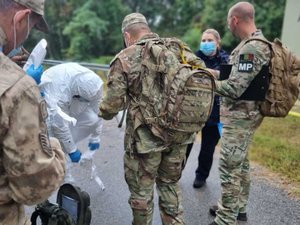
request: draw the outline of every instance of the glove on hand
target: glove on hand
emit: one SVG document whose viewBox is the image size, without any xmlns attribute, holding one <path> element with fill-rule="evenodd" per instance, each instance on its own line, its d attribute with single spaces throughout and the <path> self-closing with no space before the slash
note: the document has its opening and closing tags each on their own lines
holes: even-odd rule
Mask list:
<svg viewBox="0 0 300 225">
<path fill-rule="evenodd" d="M 77 149 L 75 152 L 69 153 L 69 156 L 72 162 L 74 163 L 78 163 L 79 162 L 81 158 L 81 154 L 80 150 Z"/>
<path fill-rule="evenodd" d="M 91 142 L 88 144 L 89 150 L 94 151 L 98 150 L 100 147 L 100 143 L 96 142 L 98 143 L 91 143 Z"/>
<path fill-rule="evenodd" d="M 35 69 L 33 64 L 27 69 L 26 73 L 30 76 L 36 81 L 37 85 L 41 82 L 41 76 L 43 72 L 43 66 L 41 65 L 37 68 Z"/>
</svg>

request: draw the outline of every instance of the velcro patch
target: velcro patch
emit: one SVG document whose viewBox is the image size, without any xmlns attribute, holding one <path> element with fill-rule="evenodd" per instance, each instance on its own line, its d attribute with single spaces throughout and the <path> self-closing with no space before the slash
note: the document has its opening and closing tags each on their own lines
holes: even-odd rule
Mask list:
<svg viewBox="0 0 300 225">
<path fill-rule="evenodd" d="M 39 135 L 40 143 L 42 147 L 42 149 L 45 153 L 51 157 L 53 156 L 53 151 L 50 145 L 49 139 L 47 133 L 40 133 Z"/>
<path fill-rule="evenodd" d="M 240 55 L 238 66 L 238 72 L 251 72 L 253 71 L 253 67 L 254 55 L 252 54 L 242 54 L 244 55 Z"/>
</svg>

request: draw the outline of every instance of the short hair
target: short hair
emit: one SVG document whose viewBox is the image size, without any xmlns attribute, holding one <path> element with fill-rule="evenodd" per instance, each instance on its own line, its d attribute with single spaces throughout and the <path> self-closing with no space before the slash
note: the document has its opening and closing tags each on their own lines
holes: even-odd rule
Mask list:
<svg viewBox="0 0 300 225">
<path fill-rule="evenodd" d="M 128 32 L 129 33 L 135 37 L 142 32 L 151 32 L 151 31 L 148 25 L 143 23 L 136 23 L 134 24 L 133 24 L 127 27 L 124 31 L 124 32 Z"/>
<path fill-rule="evenodd" d="M 255 11 L 254 7 L 251 3 L 247 2 L 240 2 L 236 4 L 231 8 L 231 14 L 232 16 L 236 16 L 244 20 L 245 21 L 253 21 L 255 16 Z"/>
<path fill-rule="evenodd" d="M 202 33 L 204 34 L 204 33 L 208 34 L 212 34 L 216 39 L 218 42 L 221 42 L 221 38 L 219 32 L 216 30 L 211 28 L 206 30 Z"/>
<path fill-rule="evenodd" d="M 12 0 L 0 0 L 0 11 L 6 11 L 10 9 L 17 9 L 21 8 L 21 5 L 20 5 L 14 1 Z"/>
</svg>

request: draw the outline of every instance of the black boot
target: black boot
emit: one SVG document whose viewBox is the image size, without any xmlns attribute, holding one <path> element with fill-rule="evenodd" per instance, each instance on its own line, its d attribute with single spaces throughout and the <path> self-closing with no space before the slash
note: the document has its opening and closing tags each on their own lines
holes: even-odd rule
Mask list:
<svg viewBox="0 0 300 225">
<path fill-rule="evenodd" d="M 218 225 L 214 220 L 213 222 L 208 225 Z"/>
<path fill-rule="evenodd" d="M 206 182 L 205 180 L 197 179 L 197 176 L 194 181 L 193 186 L 195 188 L 200 188 L 204 186 Z"/>
<path fill-rule="evenodd" d="M 239 213 L 237 217 L 237 220 L 242 221 L 247 221 L 247 213 Z M 209 213 L 213 216 L 215 217 L 216 216 L 216 212 L 218 208 L 217 205 L 213 205 L 215 206 L 211 206 L 209 210 Z"/>
</svg>

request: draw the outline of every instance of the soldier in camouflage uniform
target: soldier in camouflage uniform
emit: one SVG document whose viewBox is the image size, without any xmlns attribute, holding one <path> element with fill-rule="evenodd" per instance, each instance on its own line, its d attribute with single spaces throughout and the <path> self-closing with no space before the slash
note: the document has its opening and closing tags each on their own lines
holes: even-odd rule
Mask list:
<svg viewBox="0 0 300 225">
<path fill-rule="evenodd" d="M 143 47 L 148 40 L 159 39 L 157 34 L 152 33 L 144 16 L 138 13 L 132 13 L 125 17 L 122 24 L 122 31 L 126 48 L 119 53 L 111 63 L 107 86 L 107 92 L 100 106 L 100 116 L 106 119 L 111 119 L 120 111 L 128 107 L 125 136 L 125 149 L 124 162 L 125 178 L 131 194 L 129 199 L 129 203 L 132 209 L 134 225 L 148 225 L 152 224 L 153 210 L 153 187 L 155 182 L 159 198 L 159 206 L 161 218 L 164 225 L 173 224 L 185 224 L 183 220 L 183 209 L 181 201 L 181 194 L 178 182 L 181 176 L 182 162 L 185 156 L 186 148 L 187 144 L 193 141 L 192 135 L 188 135 L 180 144 L 168 146 L 157 136 L 156 137 L 149 127 L 145 124 L 138 103 L 132 100 L 141 93 L 141 54 Z M 190 52 L 187 56 L 192 62 L 194 60 L 203 63 L 195 55 Z"/>
<path fill-rule="evenodd" d="M 239 98 L 249 86 L 251 82 L 261 69 L 263 65 L 268 65 L 271 55 L 269 46 L 262 42 L 255 40 L 245 43 L 249 37 L 259 37 L 263 38 L 262 32 L 256 28 L 254 21 L 254 8 L 249 2 L 239 2 L 232 7 L 229 11 L 227 20 L 229 28 L 233 35 L 242 41 L 231 54 L 229 63 L 233 65 L 228 79 L 223 81 L 216 81 L 216 86 L 217 92 L 223 95 L 221 106 L 221 120 L 224 124 L 222 138 L 219 169 L 221 182 L 221 198 L 218 203 L 218 206 L 214 206 L 210 209 L 210 213 L 217 216 L 211 225 L 235 225 L 237 220 L 247 221 L 246 208 L 249 194 L 250 182 L 248 152 L 248 148 L 254 133 L 264 119 L 259 110 L 260 101 L 254 100 L 243 100 Z"/>
<path fill-rule="evenodd" d="M 64 154 L 59 143 L 56 139 L 48 139 L 46 126 L 44 121 L 47 115 L 45 102 L 41 98 L 39 90 L 34 80 L 30 77 L 26 75 L 24 71 L 6 56 L 26 39 L 29 32 L 34 26 L 43 30 L 47 29 L 43 16 L 44 0 L 0 0 L 0 104 L 1 108 L 0 113 L 0 225 L 26 225 L 30 224 L 29 220 L 25 217 L 23 204 L 30 205 L 41 202 L 49 197 L 52 192 L 58 188 L 63 179 L 65 171 L 64 167 L 65 163 Z"/>
</svg>

